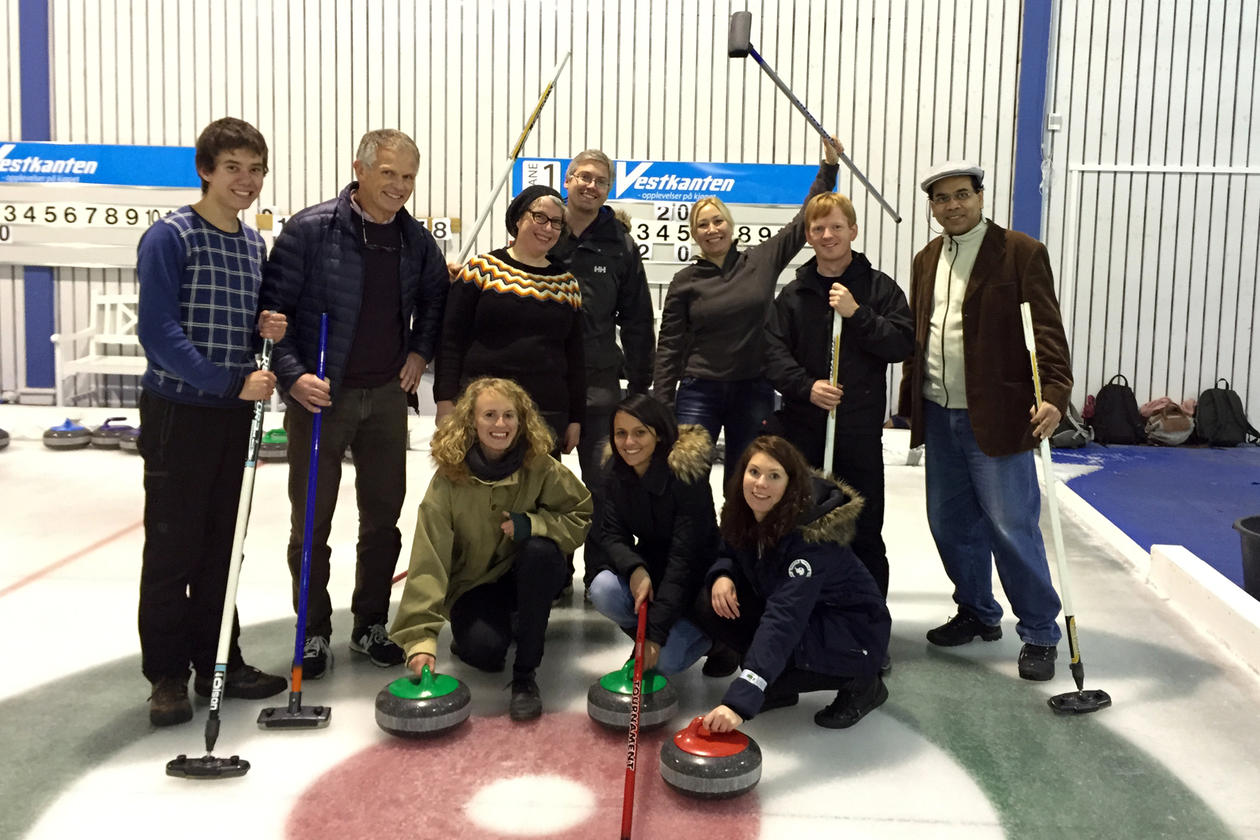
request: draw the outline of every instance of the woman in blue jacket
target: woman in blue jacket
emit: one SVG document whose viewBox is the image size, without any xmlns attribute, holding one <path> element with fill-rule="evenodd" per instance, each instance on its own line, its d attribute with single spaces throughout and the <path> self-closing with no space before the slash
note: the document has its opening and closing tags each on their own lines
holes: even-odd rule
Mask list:
<svg viewBox="0 0 1260 840">
<path fill-rule="evenodd" d="M 844 484 L 812 473 L 800 453 L 781 437 L 765 436 L 755 439 L 741 457 L 735 475 L 727 485 L 720 526 L 722 545 L 698 605 L 700 624 L 710 635 L 743 653 L 743 667 L 718 706 L 705 715 L 704 724 L 715 732 L 731 731 L 760 711 L 797 704 L 801 691 L 836 690 L 835 700 L 815 715 L 815 723 L 826 728 L 848 728 L 885 701 L 888 694 L 878 672 L 888 645 L 891 620 L 882 594 L 850 547 L 863 500 Z"/>
<path fill-rule="evenodd" d="M 605 500 L 593 533 L 600 565 L 588 588 L 595 608 L 631 635 L 636 631 L 638 606 L 646 602 L 648 611 L 644 666 L 668 675 L 686 669 L 710 648 L 710 641 L 685 615 L 691 608 L 708 567 L 716 559 L 718 532 L 709 477 L 713 443 L 702 426 L 677 426 L 671 411 L 655 399 L 640 393 L 621 402 L 613 413 L 608 434 L 612 450 L 606 461 Z"/>
</svg>

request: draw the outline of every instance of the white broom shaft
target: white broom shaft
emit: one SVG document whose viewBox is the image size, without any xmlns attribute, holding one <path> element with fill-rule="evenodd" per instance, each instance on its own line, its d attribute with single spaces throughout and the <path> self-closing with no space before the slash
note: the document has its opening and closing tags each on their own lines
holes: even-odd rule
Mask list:
<svg viewBox="0 0 1260 840">
<path fill-rule="evenodd" d="M 1071 603 L 1070 584 L 1057 501 L 1056 484 L 1049 442 L 1048 438 L 1043 438 L 1040 443 L 1047 500 L 1051 522 L 1052 537 L 1059 575 L 1060 595 L 1065 616 L 1075 616 Z M 1026 347 L 1029 351 L 1033 377 L 1035 404 L 1039 408 L 1042 402 L 1041 390 L 1030 304 L 1024 301 L 1020 308 Z"/>
<path fill-rule="evenodd" d="M 458 258 L 460 264 L 466 262 L 475 244 L 476 237 L 492 211 L 494 202 L 510 175 L 515 161 L 518 156 L 542 109 L 549 97 L 558 78 L 570 56 L 570 51 L 566 51 L 556 65 L 548 82 L 508 158 L 503 172 L 497 180 L 474 224 L 473 228 L 468 234 Z"/>
<path fill-rule="evenodd" d="M 842 317 L 832 309 L 831 314 L 831 355 L 829 378 L 830 384 L 836 387 L 838 378 L 838 360 L 842 327 Z M 828 413 L 825 436 L 825 448 L 823 466 L 823 471 L 828 474 L 833 473 L 836 418 L 834 407 Z"/>
</svg>

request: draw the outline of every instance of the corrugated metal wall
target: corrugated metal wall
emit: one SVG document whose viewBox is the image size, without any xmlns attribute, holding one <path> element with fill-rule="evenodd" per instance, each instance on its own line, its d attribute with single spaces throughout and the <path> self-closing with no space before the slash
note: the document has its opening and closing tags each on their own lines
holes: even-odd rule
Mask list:
<svg viewBox="0 0 1260 840">
<path fill-rule="evenodd" d="M 22 269 L 11 265 L 0 264 L 0 390 L 6 391 L 19 387 L 19 368 L 24 359 L 24 331 L 22 321 Z M 18 3 L 14 0 L 6 0 L 0 8 L 0 41 L 6 45 L 3 80 L 3 101 L 0 105 L 0 139 L 20 137 L 21 131 L 20 108 L 20 58 L 18 50 Z"/>
<path fill-rule="evenodd" d="M 933 159 L 978 157 L 990 171 L 986 208 L 1000 224 L 1009 221 L 1021 4 L 1012 0 L 789 2 L 700 2 L 696 0 L 512 0 L 410 2 L 406 0 L 199 0 L 51 0 L 55 141 L 189 145 L 207 121 L 230 113 L 258 124 L 271 143 L 271 171 L 261 204 L 289 212 L 333 196 L 348 180 L 357 138 L 368 129 L 394 125 L 414 135 L 423 153 L 414 203 L 417 214 L 473 220 L 561 51 L 572 48 L 571 60 L 523 152 L 527 156 L 566 156 L 587 146 L 599 146 L 615 158 L 811 163 L 819 158 L 818 138 L 751 59 L 731 60 L 725 54 L 729 13 L 747 7 L 753 14 L 753 43 L 824 125 L 835 126 L 850 155 L 906 218 L 896 226 L 843 170 L 839 188 L 854 197 L 863 231 L 857 247 L 906 285 L 911 257 L 933 234 L 916 179 Z M 130 271 L 60 270 L 58 328 L 73 329 L 86 315 L 87 290 L 134 283 Z M 507 199 L 502 197 L 477 243 L 479 251 L 503 242 L 501 215 Z M 741 220 L 757 221 L 755 209 L 737 210 Z"/>
<path fill-rule="evenodd" d="M 1138 2 L 1063 2 L 1052 37 L 1051 91 L 1047 108 L 1062 119 L 1063 129 L 1050 133 L 1051 178 L 1045 234 L 1055 262 L 1073 354 L 1077 401 L 1099 389 L 1114 373 L 1125 373 L 1141 402 L 1160 396 L 1194 397 L 1222 376 L 1249 401 L 1249 417 L 1260 417 L 1260 347 L 1253 334 L 1260 308 L 1255 291 L 1260 240 L 1260 101 L 1258 3 L 1196 0 L 1150 0 Z"/>
</svg>

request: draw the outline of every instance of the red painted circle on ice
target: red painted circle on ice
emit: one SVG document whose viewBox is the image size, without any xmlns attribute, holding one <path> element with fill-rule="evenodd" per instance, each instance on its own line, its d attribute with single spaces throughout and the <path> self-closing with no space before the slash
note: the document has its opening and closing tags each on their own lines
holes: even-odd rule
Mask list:
<svg viewBox="0 0 1260 840">
<path fill-rule="evenodd" d="M 591 817 L 549 838 L 567 840 L 616 836 L 621 819 L 626 750 L 625 737 L 592 723 L 585 715 L 558 712 L 529 724 L 515 724 L 505 717 L 474 717 L 452 734 L 421 740 L 390 739 L 366 748 L 325 773 L 301 794 L 289 815 L 285 835 L 296 840 L 343 840 L 347 837 L 390 837 L 407 825 L 428 837 L 510 840 L 521 835 L 499 834 L 472 822 L 465 814 L 465 805 L 485 785 L 505 779 L 534 775 L 560 775 L 589 788 L 596 804 Z M 683 832 L 719 836 L 726 840 L 750 840 L 760 835 L 760 810 L 756 791 L 731 800 L 692 799 L 669 788 L 659 776 L 659 753 L 664 738 L 674 733 L 658 731 L 639 735 L 633 832 L 637 838 L 678 836 Z"/>
</svg>

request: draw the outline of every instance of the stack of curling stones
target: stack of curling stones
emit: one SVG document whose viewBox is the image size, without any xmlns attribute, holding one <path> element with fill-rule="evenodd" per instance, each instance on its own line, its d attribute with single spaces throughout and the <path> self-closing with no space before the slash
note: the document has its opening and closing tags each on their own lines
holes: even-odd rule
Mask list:
<svg viewBox="0 0 1260 840">
<path fill-rule="evenodd" d="M 122 423 L 114 425 L 115 421 L 124 421 L 125 417 L 110 417 L 100 426 L 93 430 L 91 437 L 91 444 L 94 448 L 111 449 L 119 449 L 124 436 L 135 431 L 134 427 Z"/>
<path fill-rule="evenodd" d="M 68 418 L 63 424 L 51 427 L 43 433 L 43 444 L 51 449 L 64 450 L 81 449 L 90 445 L 92 440 L 92 432 L 85 427 L 77 424 Z"/>
<path fill-rule="evenodd" d="M 635 660 L 631 657 L 622 668 L 604 675 L 589 687 L 587 701 L 587 710 L 591 720 L 613 729 L 626 730 L 630 724 Z M 652 671 L 643 673 L 641 692 L 639 724 L 642 729 L 649 729 L 664 724 L 675 714 L 678 704 L 677 693 L 664 676 Z"/>
<path fill-rule="evenodd" d="M 662 745 L 660 757 L 660 772 L 665 782 L 680 792 L 700 798 L 730 798 L 745 793 L 757 784 L 761 775 L 762 754 L 755 741 L 737 730 L 721 734 L 713 733 L 702 725 L 703 717 L 696 717 L 687 727 L 679 731 Z"/>
<path fill-rule="evenodd" d="M 463 682 L 449 675 L 432 673 L 429 667 L 425 665 L 420 676 L 409 676 L 394 680 L 378 693 L 375 703 L 375 716 L 378 726 L 391 735 L 408 738 L 418 738 L 442 733 L 457 726 L 469 717 L 471 696 L 468 688 Z"/>
<path fill-rule="evenodd" d="M 263 434 L 258 457 L 264 461 L 284 461 L 287 457 L 287 433 L 282 429 L 273 429 Z"/>
</svg>

